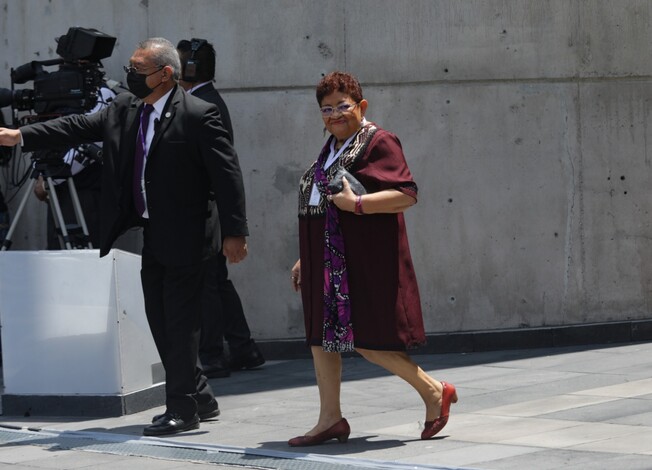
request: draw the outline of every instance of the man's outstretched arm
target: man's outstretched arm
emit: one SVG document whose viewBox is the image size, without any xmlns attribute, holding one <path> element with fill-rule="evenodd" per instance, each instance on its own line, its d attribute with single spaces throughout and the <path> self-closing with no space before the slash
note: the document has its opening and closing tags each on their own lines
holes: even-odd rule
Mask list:
<svg viewBox="0 0 652 470">
<path fill-rule="evenodd" d="M 0 145 L 5 146 L 13 146 L 18 145 L 21 141 L 21 134 L 19 129 L 12 129 L 4 128 L 0 127 Z"/>
</svg>

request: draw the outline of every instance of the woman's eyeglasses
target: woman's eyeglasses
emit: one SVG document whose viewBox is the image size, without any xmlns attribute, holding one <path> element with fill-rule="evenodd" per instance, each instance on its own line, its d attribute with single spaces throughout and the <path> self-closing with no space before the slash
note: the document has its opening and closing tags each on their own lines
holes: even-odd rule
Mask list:
<svg viewBox="0 0 652 470">
<path fill-rule="evenodd" d="M 331 117 L 337 110 L 337 113 L 342 114 L 352 111 L 359 103 L 341 103 L 335 107 L 331 106 L 325 106 L 320 108 L 321 115 L 324 117 Z"/>
</svg>

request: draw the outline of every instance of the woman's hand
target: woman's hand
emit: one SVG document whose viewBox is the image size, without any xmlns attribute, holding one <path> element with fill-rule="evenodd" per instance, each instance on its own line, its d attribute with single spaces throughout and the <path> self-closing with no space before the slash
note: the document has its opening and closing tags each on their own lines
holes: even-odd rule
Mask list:
<svg viewBox="0 0 652 470">
<path fill-rule="evenodd" d="M 294 289 L 297 293 L 300 290 L 301 286 L 301 279 L 300 258 L 295 264 L 291 270 L 291 274 L 290 278 Z"/>
<path fill-rule="evenodd" d="M 357 196 L 355 194 L 352 190 L 348 181 L 346 178 L 342 178 L 343 186 L 342 191 L 336 194 L 329 196 L 329 200 L 336 205 L 339 209 L 344 211 L 355 212 L 355 205 Z"/>
</svg>

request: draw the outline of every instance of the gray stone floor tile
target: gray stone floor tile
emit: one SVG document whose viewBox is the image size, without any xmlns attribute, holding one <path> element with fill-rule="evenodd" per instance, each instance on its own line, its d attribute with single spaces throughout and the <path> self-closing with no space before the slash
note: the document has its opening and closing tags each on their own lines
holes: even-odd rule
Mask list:
<svg viewBox="0 0 652 470">
<path fill-rule="evenodd" d="M 471 383 L 475 385 L 482 384 L 482 388 L 489 388 L 493 390 L 502 390 L 510 386 L 505 386 L 504 382 L 509 382 L 509 385 L 518 381 L 518 376 L 523 371 L 515 368 L 506 368 L 487 365 L 474 365 L 456 374 L 447 373 L 437 370 L 425 370 L 435 377 L 439 377 L 440 379 L 454 384 L 461 387 Z"/>
<path fill-rule="evenodd" d="M 380 407 L 373 404 L 367 405 L 358 405 L 349 411 L 352 411 L 346 416 L 352 428 L 352 429 L 363 430 L 367 432 L 373 432 L 378 429 L 384 429 L 408 424 L 416 427 L 423 424 L 425 416 L 425 409 L 419 404 L 419 411 L 413 411 L 408 408 L 394 409 L 387 407 Z"/>
<path fill-rule="evenodd" d="M 567 372 L 551 370 L 526 370 L 510 369 L 511 375 L 496 378 L 483 381 L 483 385 L 494 390 L 509 390 L 514 388 L 525 389 L 529 387 L 535 387 L 539 388 L 542 384 L 562 383 L 581 376 L 582 374 L 575 372 Z"/>
<path fill-rule="evenodd" d="M 466 457 L 472 449 L 478 448 L 476 444 L 470 447 L 468 443 L 446 439 L 434 440 L 432 444 L 425 447 L 419 448 L 416 446 L 406 446 L 405 448 L 392 452 L 391 458 L 386 459 L 405 465 L 415 465 L 424 464 L 444 466 L 448 467 L 479 468 L 474 465 L 462 463 L 468 459 Z M 445 441 L 447 445 L 443 445 Z"/>
<path fill-rule="evenodd" d="M 537 392 L 543 396 L 554 396 L 559 394 L 580 393 L 588 389 L 593 389 L 601 387 L 605 385 L 621 385 L 626 379 L 620 376 L 609 374 L 582 374 L 576 373 L 572 377 L 568 377 L 560 380 L 549 382 L 542 382 L 526 387 L 520 386 L 516 384 L 509 389 L 509 393 L 513 395 L 512 400 L 517 396 L 524 392 L 533 391 Z"/>
<path fill-rule="evenodd" d="M 624 354 L 613 354 L 613 351 L 609 353 L 599 352 L 587 357 L 586 352 L 582 358 L 574 361 L 567 362 L 556 367 L 555 370 L 563 370 L 571 372 L 575 372 L 580 371 L 584 373 L 607 373 L 621 375 L 627 375 L 627 370 L 635 366 L 643 369 L 647 369 L 651 366 L 644 356 L 638 353 Z"/>
<path fill-rule="evenodd" d="M 480 418 L 472 426 L 470 418 L 467 414 L 466 426 L 451 419 L 446 429 L 455 439 L 460 439 L 466 441 L 480 443 L 493 443 L 516 438 L 525 435 L 554 431 L 574 426 L 573 422 L 559 420 L 494 416 L 490 419 L 486 416 L 477 416 Z"/>
<path fill-rule="evenodd" d="M 521 389 L 514 391 L 489 391 L 481 394 L 477 394 L 468 396 L 464 394 L 464 389 L 460 389 L 460 397 L 457 406 L 460 412 L 482 412 L 485 410 L 503 406 L 513 405 L 516 399 L 527 402 L 546 398 L 550 396 L 550 392 L 534 386 L 533 388 Z"/>
<path fill-rule="evenodd" d="M 477 413 L 491 415 L 512 416 L 533 417 L 566 410 L 572 410 L 578 408 L 617 400 L 617 398 L 587 396 L 567 394 L 527 401 L 476 411 Z"/>
<path fill-rule="evenodd" d="M 611 423 L 638 426 L 644 426 L 652 429 L 652 411 L 616 419 L 610 420 Z M 648 409 L 652 409 L 652 402 L 648 408 Z"/>
<path fill-rule="evenodd" d="M 582 423 L 578 422 L 568 427 L 551 431 L 541 432 L 532 432 L 531 434 L 519 436 L 508 439 L 502 439 L 498 438 L 500 443 L 515 445 L 527 445 L 548 448 L 558 448 L 562 449 L 583 444 L 594 443 L 605 440 L 629 436 L 640 432 L 640 428 L 635 426 L 618 425 L 599 423 Z"/>
<path fill-rule="evenodd" d="M 606 402 L 569 409 L 545 414 L 540 417 L 551 419 L 559 419 L 590 422 L 615 422 L 615 420 L 632 417 L 651 410 L 651 404 L 649 400 L 627 399 L 615 399 Z"/>
<path fill-rule="evenodd" d="M 637 454 L 649 456 L 650 468 L 652 468 L 652 429 L 639 427 L 640 431 L 629 435 L 616 437 L 594 442 L 573 446 L 570 448 L 574 450 L 608 452 L 623 454 Z"/>
<path fill-rule="evenodd" d="M 599 396 L 626 397 L 634 397 L 649 394 L 652 389 L 652 377 L 640 380 L 629 380 L 608 386 L 597 387 L 577 393 Z"/>
<path fill-rule="evenodd" d="M 409 458 L 409 463 L 424 464 L 435 462 L 440 465 L 472 467 L 473 468 L 492 468 L 481 465 L 484 462 L 498 459 L 511 458 L 519 456 L 524 457 L 540 451 L 540 449 L 523 446 L 519 446 L 492 444 L 480 444 L 470 447 L 468 446 L 450 450 L 436 452 L 428 456 L 424 455 Z"/>
<path fill-rule="evenodd" d="M 650 470 L 650 464 L 637 457 L 627 456 L 597 452 L 576 452 L 560 450 L 552 451 L 546 450 L 502 459 L 478 462 L 475 466 L 487 470 L 596 470 L 616 469 L 621 470 Z"/>
</svg>

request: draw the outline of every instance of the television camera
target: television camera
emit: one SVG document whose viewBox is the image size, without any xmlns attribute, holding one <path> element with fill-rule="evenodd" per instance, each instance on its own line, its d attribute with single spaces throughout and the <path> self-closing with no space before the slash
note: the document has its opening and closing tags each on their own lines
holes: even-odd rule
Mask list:
<svg viewBox="0 0 652 470">
<path fill-rule="evenodd" d="M 11 89 L 0 88 L 0 108 L 12 105 L 14 120 L 18 111 L 34 110 L 40 120 L 57 115 L 80 113 L 91 110 L 97 102 L 98 90 L 103 83 L 104 73 L 100 60 L 111 55 L 116 39 L 94 29 L 71 27 L 67 34 L 58 38 L 57 53 L 61 58 L 41 61 L 33 61 L 11 70 Z M 15 84 L 23 84 L 33 80 L 34 88 L 15 89 Z M 58 71 L 47 72 L 43 67 L 59 65 Z"/>
<path fill-rule="evenodd" d="M 87 113 L 96 106 L 105 75 L 100 61 L 112 54 L 116 38 L 94 29 L 71 27 L 66 34 L 58 38 L 56 52 L 61 58 L 41 61 L 33 61 L 11 70 L 11 89 L 0 88 L 0 108 L 11 106 L 14 126 L 46 120 L 66 115 Z M 63 158 L 68 149 L 53 148 L 32 153 L 32 179 L 43 177 L 47 184 L 53 217 L 62 248 L 72 249 L 74 243 L 77 248 L 85 244 L 92 248 L 70 170 L 70 166 L 64 163 Z M 66 179 L 74 205 L 77 224 L 65 224 L 54 186 L 53 178 Z M 5 250 L 11 246 L 11 237 L 31 191 L 27 191 L 24 196 L 0 249 Z M 86 154 L 98 158 L 96 147 L 92 145 L 77 149 L 78 155 Z M 16 89 L 14 85 L 21 85 L 33 80 L 33 89 L 26 88 Z M 58 70 L 50 72 L 43 68 L 58 65 Z M 34 111 L 23 115 L 19 118 L 20 111 Z M 82 232 L 81 236 L 74 237 L 75 233 Z"/>
</svg>

